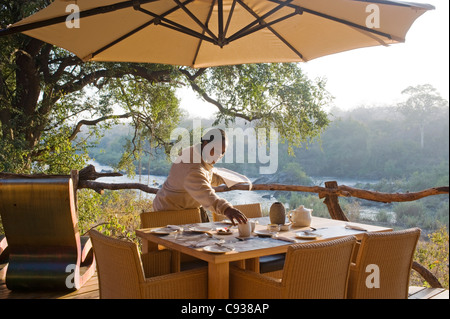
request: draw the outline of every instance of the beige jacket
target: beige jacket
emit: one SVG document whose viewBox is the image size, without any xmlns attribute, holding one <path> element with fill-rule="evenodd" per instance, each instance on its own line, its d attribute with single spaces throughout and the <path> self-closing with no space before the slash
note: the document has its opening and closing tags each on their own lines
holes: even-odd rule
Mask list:
<svg viewBox="0 0 450 319">
<path fill-rule="evenodd" d="M 168 176 L 162 187 L 157 193 L 153 203 L 153 207 L 155 211 L 170 210 L 178 210 L 202 207 L 218 214 L 223 214 L 227 208 L 232 207 L 232 205 L 224 199 L 219 198 L 212 187 L 217 186 L 224 183 L 222 178 L 212 172 L 213 166 L 202 161 L 195 163 L 194 158 L 198 162 L 201 157 L 200 144 L 198 144 L 183 150 L 177 161 L 173 163 Z"/>
</svg>

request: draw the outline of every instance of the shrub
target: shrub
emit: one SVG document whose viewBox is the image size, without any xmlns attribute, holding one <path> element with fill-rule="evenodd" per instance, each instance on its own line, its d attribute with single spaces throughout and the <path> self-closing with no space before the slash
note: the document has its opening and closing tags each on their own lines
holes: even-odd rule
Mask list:
<svg viewBox="0 0 450 319">
<path fill-rule="evenodd" d="M 446 227 L 442 226 L 440 229 L 428 235 L 428 240 L 424 241 L 419 241 L 415 255 L 414 260 L 429 269 L 438 279 L 444 288 L 449 289 L 449 268 L 448 264 L 449 262 L 448 258 L 449 254 L 449 235 Z M 412 271 L 410 285 L 417 286 L 422 286 L 429 287 L 429 284 L 422 279 L 415 271 Z"/>
<path fill-rule="evenodd" d="M 140 226 L 140 213 L 144 211 L 150 211 L 152 207 L 152 201 L 147 198 L 140 198 L 137 192 L 128 190 L 112 191 L 107 191 L 102 195 L 90 190 L 78 190 L 78 202 L 79 222 L 80 232 L 84 233 L 92 228 L 96 228 L 101 232 L 109 236 L 120 238 L 125 238 L 138 243 L 135 232 Z"/>
</svg>

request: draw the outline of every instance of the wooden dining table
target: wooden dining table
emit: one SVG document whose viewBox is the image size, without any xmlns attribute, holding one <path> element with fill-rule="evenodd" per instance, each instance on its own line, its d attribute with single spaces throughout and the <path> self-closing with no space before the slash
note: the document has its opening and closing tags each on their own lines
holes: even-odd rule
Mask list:
<svg viewBox="0 0 450 319">
<path fill-rule="evenodd" d="M 201 259 L 208 263 L 208 298 L 213 299 L 229 299 L 229 274 L 230 262 L 250 270 L 259 271 L 259 257 L 277 254 L 286 253 L 289 246 L 296 243 L 304 243 L 323 240 L 329 240 L 347 236 L 354 236 L 359 239 L 366 232 L 377 232 L 392 231 L 392 228 L 358 223 L 350 223 L 342 221 L 317 217 L 313 217 L 310 227 L 293 227 L 288 231 L 275 231 L 267 235 L 267 225 L 270 221 L 268 217 L 249 219 L 256 222 L 256 227 L 250 237 L 240 238 L 236 227 L 224 222 L 214 222 L 172 226 L 173 230 L 168 234 L 161 232 L 159 228 L 136 229 L 136 235 L 144 241 L 163 246 L 169 249 Z M 232 233 L 227 235 L 219 235 L 215 229 L 229 227 Z M 305 231 L 318 236 L 314 239 L 303 239 L 299 237 Z M 214 247 L 225 247 L 223 252 L 216 252 Z"/>
</svg>

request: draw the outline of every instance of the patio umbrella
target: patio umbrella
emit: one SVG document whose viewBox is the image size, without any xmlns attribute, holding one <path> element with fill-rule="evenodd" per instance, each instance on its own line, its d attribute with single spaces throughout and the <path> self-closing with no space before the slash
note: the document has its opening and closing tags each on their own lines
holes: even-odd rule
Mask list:
<svg viewBox="0 0 450 319">
<path fill-rule="evenodd" d="M 85 61 L 146 62 L 189 66 L 194 68 L 249 63 L 308 61 L 323 56 L 357 48 L 404 42 L 406 34 L 413 22 L 427 10 L 434 9 L 431 5 L 406 2 L 377 0 L 372 1 L 358 0 L 131 0 L 55 0 L 52 4 L 40 11 L 0 31 L 0 35 L 22 32 L 27 35 L 69 50 Z"/>
</svg>

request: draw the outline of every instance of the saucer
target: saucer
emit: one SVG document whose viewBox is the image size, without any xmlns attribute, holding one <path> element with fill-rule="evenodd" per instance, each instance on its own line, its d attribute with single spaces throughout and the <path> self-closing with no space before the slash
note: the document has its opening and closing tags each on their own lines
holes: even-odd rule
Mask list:
<svg viewBox="0 0 450 319">
<path fill-rule="evenodd" d="M 208 246 L 203 247 L 203 250 L 212 253 L 216 253 L 221 254 L 233 251 L 235 249 L 227 246 L 210 245 Z"/>
<path fill-rule="evenodd" d="M 272 237 L 274 234 L 275 233 L 268 230 L 264 230 L 264 229 L 262 230 L 258 230 L 254 231 L 254 235 L 255 234 L 261 237 Z"/>
<path fill-rule="evenodd" d="M 188 231 L 190 231 L 200 233 L 205 233 L 210 231 L 213 230 L 209 227 L 196 226 L 196 227 L 189 228 Z"/>
<path fill-rule="evenodd" d="M 165 228 L 160 228 L 151 230 L 152 235 L 153 234 L 160 235 L 168 235 L 174 233 L 176 233 L 178 230 L 172 228 L 164 227 Z"/>
</svg>

